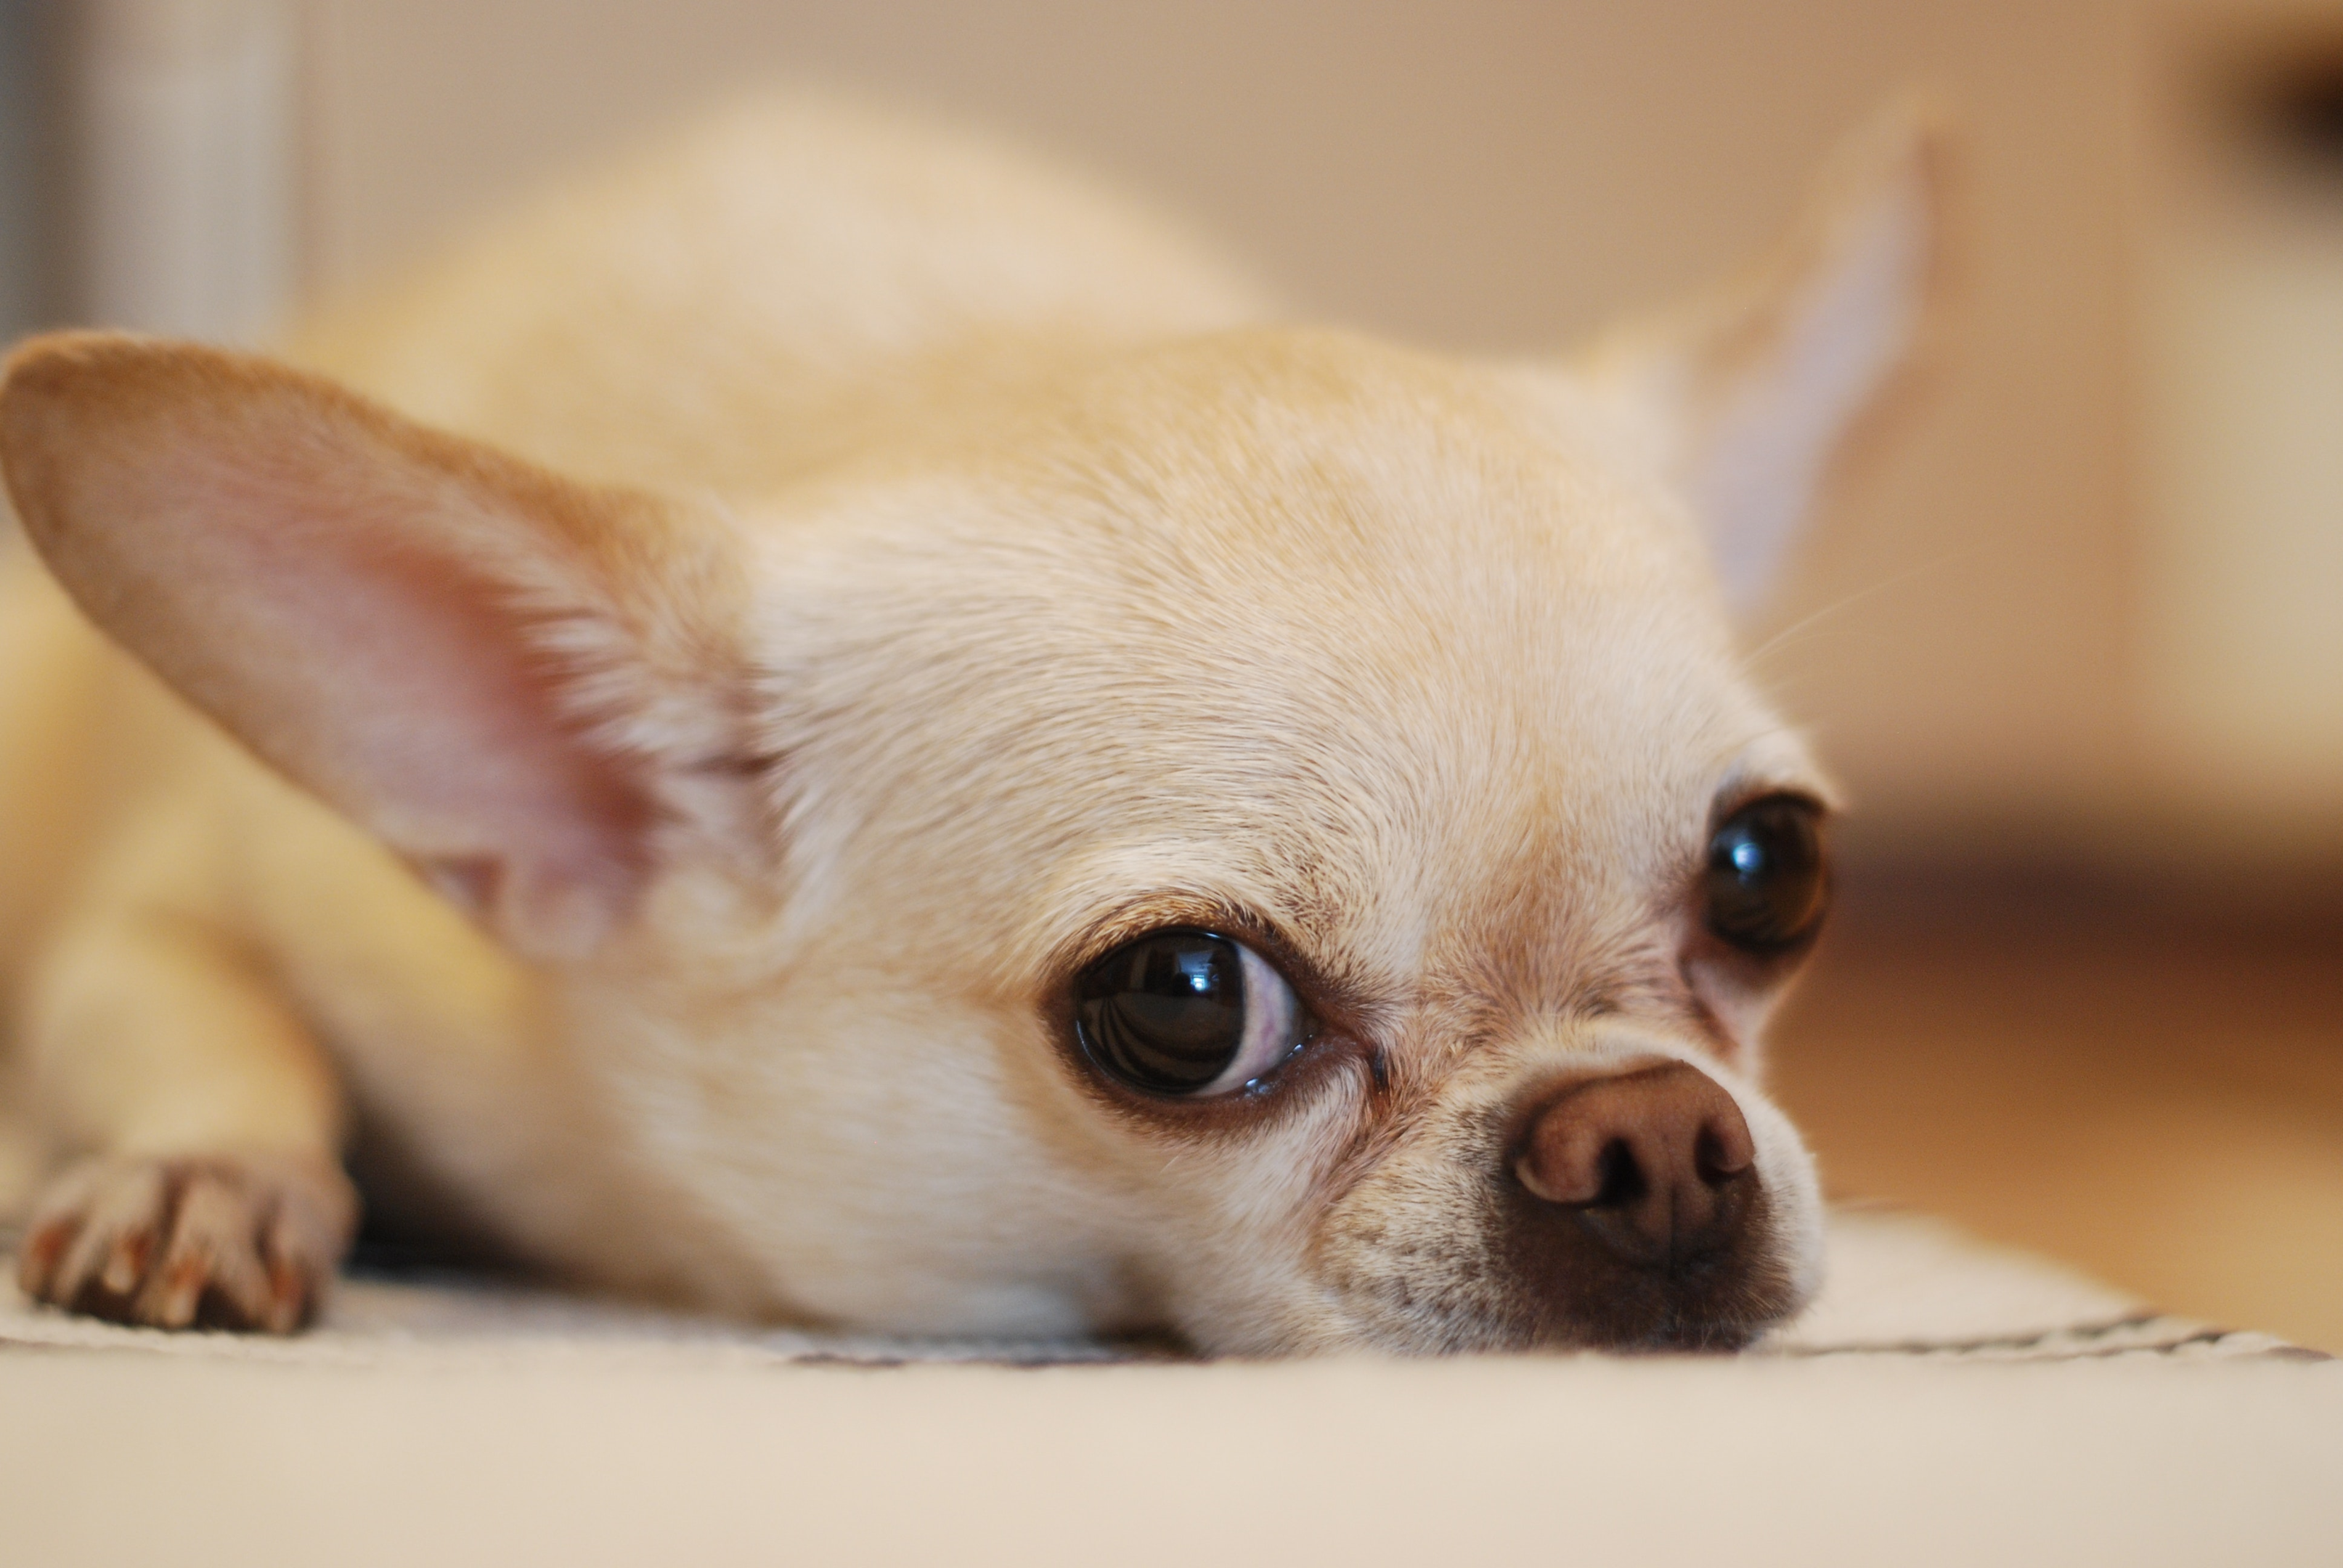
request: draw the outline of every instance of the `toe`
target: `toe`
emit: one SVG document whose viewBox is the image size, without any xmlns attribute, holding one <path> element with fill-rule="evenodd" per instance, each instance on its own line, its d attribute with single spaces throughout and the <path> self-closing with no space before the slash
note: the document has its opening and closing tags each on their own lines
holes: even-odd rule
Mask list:
<svg viewBox="0 0 2343 1568">
<path fill-rule="evenodd" d="M 69 1167 L 47 1186 L 35 1206 L 18 1257 L 18 1284 L 28 1299 L 54 1301 L 66 1255 L 79 1235 L 98 1169 L 93 1161 Z"/>
<path fill-rule="evenodd" d="M 166 1172 L 157 1165 L 139 1164 L 117 1168 L 95 1183 L 77 1231 L 65 1251 L 49 1288 L 48 1299 L 104 1316 L 119 1318 L 153 1259 L 159 1233 L 168 1216 L 170 1193 Z"/>
<path fill-rule="evenodd" d="M 255 1211 L 266 1200 L 246 1185 L 210 1171 L 191 1175 L 176 1216 L 161 1276 L 166 1287 L 152 1298 L 153 1320 L 176 1328 L 188 1325 L 208 1301 L 225 1326 L 251 1327 L 264 1325 L 270 1317 L 271 1295 L 269 1279 L 258 1254 L 258 1234 L 267 1216 Z"/>
</svg>

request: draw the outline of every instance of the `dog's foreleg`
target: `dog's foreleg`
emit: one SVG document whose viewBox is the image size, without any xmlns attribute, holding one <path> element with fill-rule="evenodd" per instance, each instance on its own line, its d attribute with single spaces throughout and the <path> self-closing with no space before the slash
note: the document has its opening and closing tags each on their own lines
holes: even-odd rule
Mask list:
<svg viewBox="0 0 2343 1568">
<path fill-rule="evenodd" d="M 35 1104 L 55 1144 L 75 1157 L 37 1197 L 19 1259 L 19 1283 L 29 1297 L 117 1321 L 169 1327 L 199 1323 L 287 1332 L 313 1314 L 356 1226 L 357 1197 L 337 1160 L 342 1115 L 338 1088 L 321 1050 L 253 958 L 198 917 L 146 908 L 109 908 L 69 930 L 34 978 L 25 1024 Z"/>
</svg>

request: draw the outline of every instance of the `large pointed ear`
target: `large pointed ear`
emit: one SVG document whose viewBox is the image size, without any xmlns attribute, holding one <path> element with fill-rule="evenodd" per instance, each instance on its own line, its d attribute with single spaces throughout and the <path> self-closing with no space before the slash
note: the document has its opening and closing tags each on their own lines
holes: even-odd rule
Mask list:
<svg viewBox="0 0 2343 1568">
<path fill-rule="evenodd" d="M 1790 233 L 1761 263 L 1727 285 L 1674 312 L 1624 327 L 1599 340 L 1580 367 L 1655 427 L 1663 463 L 1687 497 L 1710 539 L 1727 596 L 1745 611 L 1770 587 L 1851 431 L 1915 357 L 1942 286 L 1947 138 L 1940 115 L 1914 99 L 1895 106 L 1841 147 Z"/>
<path fill-rule="evenodd" d="M 96 333 L 35 338 L 12 357 L 0 387 L 0 465 L 25 528 L 63 584 L 100 627 L 277 769 L 373 832 L 526 956 L 580 957 L 629 914 L 678 808 L 674 779 L 718 772 L 738 749 L 739 570 L 722 518 L 639 495 L 568 482 L 487 447 L 412 425 L 330 383 L 266 360 L 186 345 Z"/>
</svg>

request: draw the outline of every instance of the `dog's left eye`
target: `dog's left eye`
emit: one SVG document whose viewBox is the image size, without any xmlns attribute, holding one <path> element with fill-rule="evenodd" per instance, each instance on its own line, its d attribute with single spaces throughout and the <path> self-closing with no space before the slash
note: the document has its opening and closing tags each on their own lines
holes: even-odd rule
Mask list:
<svg viewBox="0 0 2343 1568">
<path fill-rule="evenodd" d="M 1234 1091 L 1261 1078 L 1307 1041 L 1312 1020 L 1282 975 L 1251 949 L 1222 936 L 1197 930 L 1168 930 L 1149 934 L 1117 949 L 1086 969 L 1075 982 L 1076 1024 L 1084 1051 L 1101 1070 L 1133 1089 L 1159 1097 L 1196 1098 Z"/>
<path fill-rule="evenodd" d="M 1710 930 L 1745 950 L 1760 956 L 1782 952 L 1807 940 L 1820 924 L 1827 902 L 1828 880 L 1816 807 L 1795 796 L 1775 794 L 1745 805 L 1718 826 L 1712 838 L 1705 882 Z"/>
</svg>

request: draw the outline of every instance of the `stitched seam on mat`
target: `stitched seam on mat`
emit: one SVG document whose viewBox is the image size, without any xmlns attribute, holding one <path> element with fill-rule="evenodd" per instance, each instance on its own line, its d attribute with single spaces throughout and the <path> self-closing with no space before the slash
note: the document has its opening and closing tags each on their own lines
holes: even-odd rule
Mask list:
<svg viewBox="0 0 2343 1568">
<path fill-rule="evenodd" d="M 2098 1323 L 2050 1329 L 2032 1335 L 1993 1336 L 1960 1341 L 1906 1341 L 1828 1346 L 1785 1347 L 1779 1353 L 1788 1358 L 1815 1359 L 1835 1356 L 1906 1356 L 1949 1359 L 1969 1357 L 1982 1361 L 2032 1362 L 2102 1360 L 2138 1354 L 2176 1355 L 2198 1346 L 2217 1350 L 2231 1341 L 2256 1341 L 2263 1336 L 2225 1328 L 2190 1325 L 2161 1313 L 2132 1315 Z M 2273 1359 L 2301 1362 L 2322 1362 L 2335 1359 L 2324 1352 L 2284 1343 L 2240 1344 L 2223 1352 L 2227 1359 Z M 2112 1345 L 2093 1343 L 2123 1332 L 2151 1331 L 2160 1324 L 2186 1332 L 2167 1337 Z"/>
</svg>

